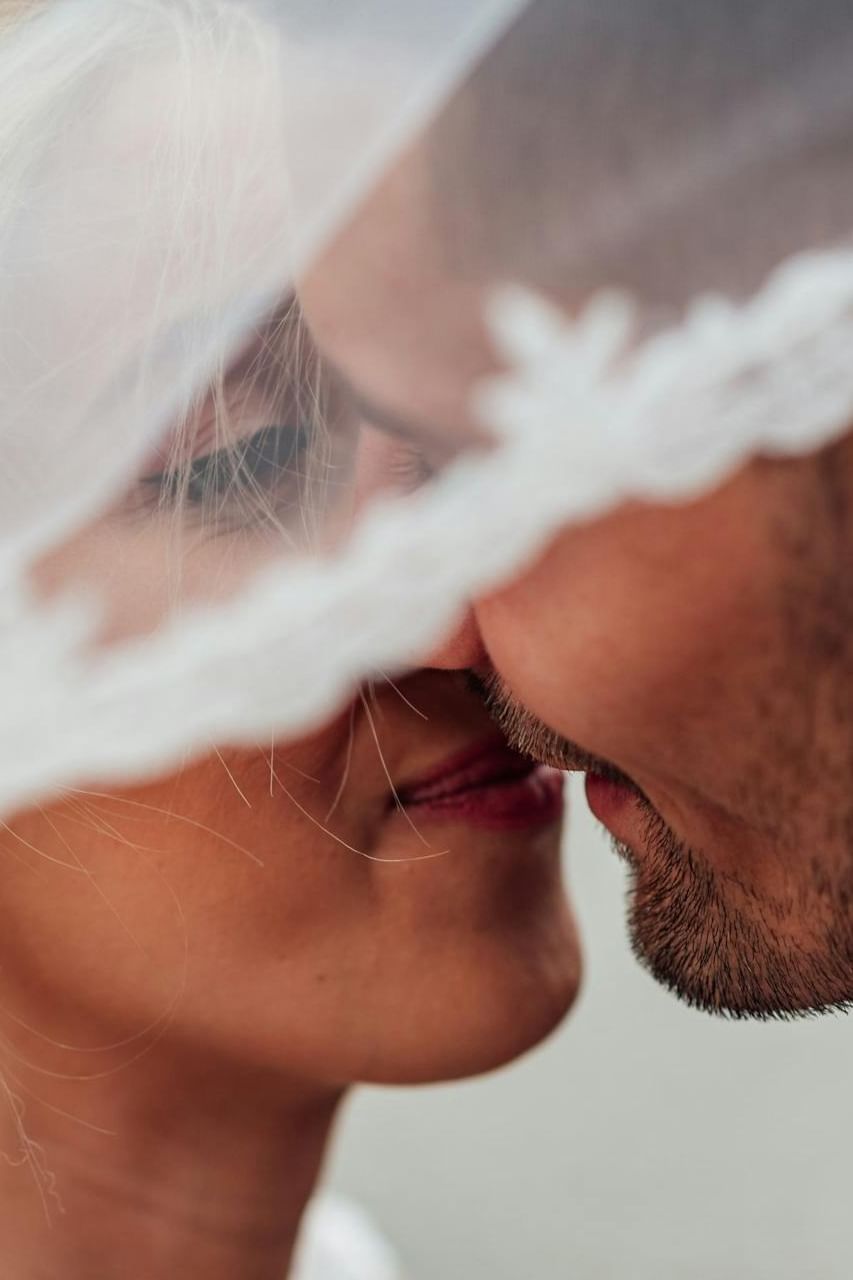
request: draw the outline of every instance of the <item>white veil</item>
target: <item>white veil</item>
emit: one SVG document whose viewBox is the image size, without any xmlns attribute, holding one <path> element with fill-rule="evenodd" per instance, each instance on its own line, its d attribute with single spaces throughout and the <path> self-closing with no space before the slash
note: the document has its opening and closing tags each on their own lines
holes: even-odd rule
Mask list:
<svg viewBox="0 0 853 1280">
<path fill-rule="evenodd" d="M 710 486 L 755 451 L 808 452 L 849 428 L 853 400 L 853 253 L 846 248 L 853 188 L 853 14 L 843 0 L 720 0 L 688 6 L 669 0 L 329 0 L 46 0 L 0 39 L 0 695 L 0 809 L 8 811 L 68 782 L 134 777 L 217 743 L 300 733 L 329 715 L 362 677 L 412 663 L 449 624 L 466 597 L 512 572 L 565 521 L 589 518 L 630 494 L 678 500 Z M 207 554 L 205 588 L 127 635 L 99 636 L 113 580 L 125 587 L 136 562 L 122 560 L 44 595 L 32 570 L 112 509 L 166 434 L 286 300 L 398 157 L 425 137 L 434 160 L 450 275 L 479 281 L 506 373 L 470 386 L 476 414 L 502 442 L 494 451 L 463 454 L 421 492 L 370 505 L 349 536 L 295 555 L 290 541 L 252 558 L 237 588 L 222 589 L 225 559 Z M 155 519 L 138 516 L 141 546 Z"/>
</svg>

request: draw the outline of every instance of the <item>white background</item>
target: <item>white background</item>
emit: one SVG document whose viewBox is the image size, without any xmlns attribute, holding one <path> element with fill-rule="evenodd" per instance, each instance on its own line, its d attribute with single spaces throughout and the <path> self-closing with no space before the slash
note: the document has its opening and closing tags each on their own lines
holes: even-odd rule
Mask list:
<svg viewBox="0 0 853 1280">
<path fill-rule="evenodd" d="M 363 1092 L 350 1107 L 331 1168 L 333 1184 L 368 1207 L 398 1247 L 414 1280 L 851 1280 L 853 1276 L 853 1176 L 849 1151 L 853 1113 L 853 1024 L 844 1016 L 786 1025 L 732 1025 L 683 1008 L 641 971 L 628 950 L 624 922 L 625 872 L 575 792 L 567 865 L 585 936 L 588 980 L 580 1005 L 560 1033 L 527 1060 L 483 1082 L 421 1090 Z"/>
</svg>

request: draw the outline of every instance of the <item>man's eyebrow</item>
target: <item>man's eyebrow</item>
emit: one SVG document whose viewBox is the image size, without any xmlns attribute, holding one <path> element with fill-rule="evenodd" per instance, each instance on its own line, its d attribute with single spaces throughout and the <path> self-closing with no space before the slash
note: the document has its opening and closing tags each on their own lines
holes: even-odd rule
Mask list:
<svg viewBox="0 0 853 1280">
<path fill-rule="evenodd" d="M 477 445 L 482 444 L 470 428 L 464 429 L 444 423 L 429 423 L 414 420 L 398 413 L 374 401 L 353 384 L 348 377 L 335 366 L 327 361 L 327 365 L 338 380 L 352 407 L 365 422 L 390 435 L 421 445 L 428 444 L 443 450 L 463 448 L 472 444 Z"/>
<path fill-rule="evenodd" d="M 336 366 L 326 359 L 325 364 L 341 387 L 355 412 L 368 423 L 388 433 L 411 441 L 436 440 L 446 439 L 445 433 L 410 420 L 371 400 Z"/>
<path fill-rule="evenodd" d="M 386 433 L 413 442 L 429 441 L 447 443 L 449 436 L 444 433 L 406 419 L 369 400 L 353 389 L 351 393 L 353 407 L 364 421 Z"/>
</svg>

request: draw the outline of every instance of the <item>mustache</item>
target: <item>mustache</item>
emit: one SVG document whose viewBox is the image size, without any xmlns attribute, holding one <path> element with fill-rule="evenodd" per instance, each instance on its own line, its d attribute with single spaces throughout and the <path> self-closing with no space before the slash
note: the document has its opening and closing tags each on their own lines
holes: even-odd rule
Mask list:
<svg viewBox="0 0 853 1280">
<path fill-rule="evenodd" d="M 522 754 L 540 763 L 565 771 L 591 773 L 625 785 L 634 786 L 630 778 L 609 761 L 588 751 L 578 743 L 558 733 L 521 703 L 510 690 L 497 671 L 467 673 L 470 686 L 484 702 L 489 712 L 512 746 Z"/>
</svg>

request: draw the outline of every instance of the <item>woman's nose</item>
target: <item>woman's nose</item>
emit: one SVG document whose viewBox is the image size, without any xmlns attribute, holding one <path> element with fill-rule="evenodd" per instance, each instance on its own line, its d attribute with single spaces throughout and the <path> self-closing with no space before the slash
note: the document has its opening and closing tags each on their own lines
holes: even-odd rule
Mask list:
<svg viewBox="0 0 853 1280">
<path fill-rule="evenodd" d="M 422 665 L 428 668 L 442 670 L 463 670 L 481 668 L 488 660 L 487 655 L 473 610 L 469 608 L 455 626 L 436 647 L 426 657 Z"/>
</svg>

